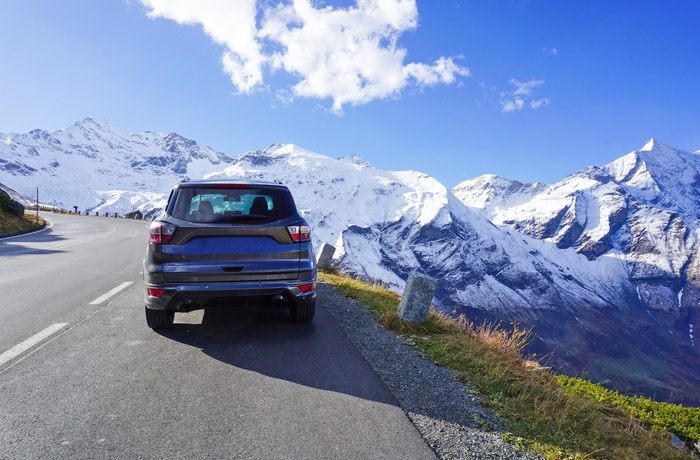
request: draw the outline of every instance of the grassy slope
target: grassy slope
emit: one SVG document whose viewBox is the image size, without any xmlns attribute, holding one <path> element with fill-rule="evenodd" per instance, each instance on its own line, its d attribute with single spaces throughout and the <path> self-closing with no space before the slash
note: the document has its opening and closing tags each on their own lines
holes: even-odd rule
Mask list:
<svg viewBox="0 0 700 460">
<path fill-rule="evenodd" d="M 22 231 L 40 227 L 44 222 L 40 216 L 38 225 L 35 214 L 26 214 L 22 217 L 0 211 L 0 234 L 11 233 L 17 231 Z"/>
<path fill-rule="evenodd" d="M 320 276 L 322 281 L 332 284 L 345 295 L 361 300 L 382 325 L 404 337 L 426 356 L 438 364 L 454 369 L 463 381 L 479 392 L 483 405 L 492 408 L 508 428 L 507 440 L 552 459 L 687 459 L 693 456 L 672 446 L 667 424 L 654 422 L 653 417 L 644 418 L 626 404 L 613 404 L 597 396 L 599 391 L 582 391 L 580 385 L 563 385 L 549 370 L 538 368 L 537 363 L 522 358 L 522 351 L 529 338 L 528 332 L 516 328 L 507 330 L 491 325 L 476 326 L 463 318 L 453 319 L 432 310 L 425 324 L 416 324 L 403 321 L 396 315 L 400 298 L 397 294 L 332 272 L 323 272 Z M 676 426 L 674 431 L 684 437 L 689 444 L 698 441 L 697 426 L 681 428 Z M 700 408 L 680 408 L 686 423 L 695 424 L 700 416 Z"/>
</svg>

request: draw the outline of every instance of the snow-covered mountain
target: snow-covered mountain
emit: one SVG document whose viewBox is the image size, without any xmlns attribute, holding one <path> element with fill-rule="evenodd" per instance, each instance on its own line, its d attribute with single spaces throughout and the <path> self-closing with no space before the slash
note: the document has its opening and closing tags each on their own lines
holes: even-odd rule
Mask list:
<svg viewBox="0 0 700 460">
<path fill-rule="evenodd" d="M 280 179 L 290 187 L 302 212 L 312 225 L 316 242 L 327 242 L 337 246 L 337 263 L 348 271 L 360 276 L 381 281 L 391 287 L 401 291 L 409 274 L 414 269 L 422 270 L 442 281 L 436 297 L 444 308 L 452 309 L 470 305 L 483 310 L 573 308 L 581 298 L 587 299 L 587 307 L 608 305 L 606 300 L 596 293 L 607 292 L 608 297 L 615 298 L 617 294 L 598 279 L 596 271 L 604 264 L 607 271 L 622 272 L 623 267 L 615 260 L 594 264 L 570 250 L 574 263 L 566 256 L 553 258 L 542 252 L 550 249 L 539 241 L 499 229 L 485 218 L 465 207 L 441 184 L 427 175 L 413 171 L 386 171 L 354 158 L 333 159 L 307 151 L 293 145 L 274 145 L 262 151 L 250 152 L 235 157 L 233 164 L 222 171 L 207 176 L 264 179 Z M 563 260 L 574 269 L 583 283 L 573 281 L 560 264 Z"/>
<path fill-rule="evenodd" d="M 686 209 L 700 209 L 683 193 L 685 201 L 678 201 L 664 181 L 674 183 L 673 170 L 654 174 L 659 193 L 655 203 L 676 203 L 675 211 L 650 204 L 638 162 L 624 156 L 617 167 L 590 168 L 552 186 L 521 183 L 488 175 L 462 184 L 452 193 L 436 180 L 416 171 L 382 171 L 358 157 L 334 159 L 290 145 L 276 145 L 231 157 L 213 151 L 175 134 L 125 134 L 102 121 L 88 119 L 63 130 L 48 132 L 36 130 L 24 135 L 0 133 L 0 182 L 30 196 L 39 182 L 45 201 L 51 196 L 66 207 L 122 213 L 137 209 L 147 214 L 162 208 L 171 186 L 184 177 L 238 177 L 280 180 L 291 188 L 298 206 L 312 226 L 315 244 L 327 242 L 337 246 L 336 264 L 352 274 L 380 281 L 400 292 L 411 270 L 420 269 L 439 280 L 436 300 L 446 312 L 465 313 L 472 321 L 514 321 L 534 329 L 533 353 L 550 354 L 550 364 L 570 373 L 585 372 L 592 378 L 615 380 L 618 388 L 700 402 L 699 352 L 692 336 L 692 325 L 700 323 L 697 287 L 682 276 L 695 270 L 694 259 L 666 273 L 649 254 L 683 254 L 696 248 L 696 224 L 684 234 L 676 220 L 685 218 Z M 624 227 L 639 238 L 625 240 L 618 231 Z M 647 215 L 637 209 L 649 209 L 648 220 L 633 221 Z M 623 187 L 636 187 L 634 195 Z M 666 231 L 678 227 L 677 236 Z"/>
<path fill-rule="evenodd" d="M 640 302 L 647 308 L 672 312 L 698 304 L 698 289 L 700 262 L 697 249 L 700 236 L 700 154 L 680 151 L 652 139 L 647 145 L 601 168 L 590 167 L 573 174 L 553 185 L 523 185 L 514 189 L 511 181 L 493 176 L 483 176 L 460 184 L 452 191 L 463 203 L 487 217 L 496 224 L 551 243 L 562 249 L 572 248 L 589 259 L 615 258 L 624 259 L 629 279 L 636 285 Z"/>
<path fill-rule="evenodd" d="M 71 210 L 75 206 L 84 211 L 105 211 L 123 214 L 137 209 L 146 210 L 164 207 L 163 194 L 168 192 L 173 184 L 187 177 L 198 177 L 221 168 L 232 161 L 232 158 L 174 133 L 164 134 L 149 132 L 138 134 L 125 134 L 104 121 L 88 118 L 67 128 L 49 132 L 37 129 L 25 134 L 0 134 L 0 182 L 27 196 L 34 196 L 38 186 L 41 202 Z"/>
</svg>

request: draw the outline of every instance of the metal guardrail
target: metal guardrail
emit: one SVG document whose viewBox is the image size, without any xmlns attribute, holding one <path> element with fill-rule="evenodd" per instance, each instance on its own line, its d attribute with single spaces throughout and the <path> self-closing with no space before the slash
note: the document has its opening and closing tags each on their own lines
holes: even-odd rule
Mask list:
<svg viewBox="0 0 700 460">
<path fill-rule="evenodd" d="M 100 215 L 100 211 L 95 211 L 94 214 L 77 210 L 73 211 L 59 208 L 39 206 L 39 211 L 48 212 L 56 214 L 81 215 L 90 216 L 90 215 L 107 217 L 131 219 L 132 220 L 148 220 L 142 212 L 137 211 L 126 213 L 121 215 L 117 212 L 104 212 Z M 29 206 L 24 209 L 27 211 L 36 211 L 37 206 Z"/>
</svg>

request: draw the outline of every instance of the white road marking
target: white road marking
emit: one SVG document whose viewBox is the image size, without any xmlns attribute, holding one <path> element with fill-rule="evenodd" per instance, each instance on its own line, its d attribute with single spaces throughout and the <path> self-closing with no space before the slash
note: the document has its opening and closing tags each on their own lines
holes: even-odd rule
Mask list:
<svg viewBox="0 0 700 460">
<path fill-rule="evenodd" d="M 130 282 L 125 282 L 121 284 L 115 288 L 105 294 L 90 302 L 90 305 L 94 305 L 102 303 L 122 290 L 133 283 L 129 281 Z"/>
<path fill-rule="evenodd" d="M 69 323 L 55 323 L 45 329 L 0 355 L 0 366 L 11 360 L 47 338 L 67 325 Z"/>
</svg>

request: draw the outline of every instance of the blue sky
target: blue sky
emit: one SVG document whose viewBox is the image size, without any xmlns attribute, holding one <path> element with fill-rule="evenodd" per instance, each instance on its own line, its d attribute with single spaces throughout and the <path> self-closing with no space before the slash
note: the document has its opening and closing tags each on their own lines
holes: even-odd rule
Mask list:
<svg viewBox="0 0 700 460">
<path fill-rule="evenodd" d="M 700 0 L 671 0 L 666 2 L 574 0 L 361 0 L 357 1 L 175 0 L 4 0 L 0 16 L 0 133 L 24 133 L 36 128 L 59 130 L 87 117 L 102 118 L 126 132 L 175 132 L 230 155 L 287 142 L 335 158 L 355 153 L 379 167 L 392 170 L 415 169 L 431 175 L 449 187 L 487 172 L 526 182 L 554 182 L 588 165 L 600 166 L 641 147 L 652 137 L 688 152 L 700 150 Z"/>
</svg>

